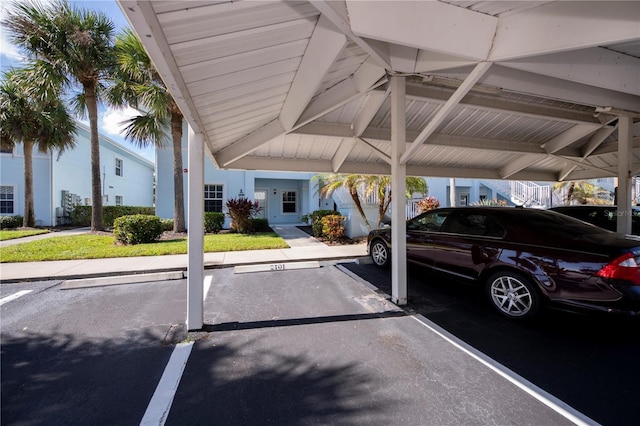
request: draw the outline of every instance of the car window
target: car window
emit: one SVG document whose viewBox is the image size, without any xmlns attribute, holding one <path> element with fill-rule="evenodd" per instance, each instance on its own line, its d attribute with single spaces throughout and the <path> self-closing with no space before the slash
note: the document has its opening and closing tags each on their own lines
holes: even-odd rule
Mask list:
<svg viewBox="0 0 640 426">
<path fill-rule="evenodd" d="M 485 214 L 475 213 L 460 212 L 454 216 L 450 217 L 447 227 L 446 232 L 470 235 L 500 237 L 504 236 L 505 231 L 497 222 L 494 218 Z"/>
<path fill-rule="evenodd" d="M 427 212 L 408 221 L 407 224 L 407 229 L 415 231 L 440 231 L 443 224 L 450 211 L 433 211 L 431 212 Z"/>
<path fill-rule="evenodd" d="M 579 221 L 574 218 L 560 214 L 543 214 L 546 212 L 530 212 L 526 212 L 526 217 L 522 217 L 522 222 L 526 224 L 526 229 L 531 232 L 538 232 L 542 230 L 546 233 L 556 236 L 558 238 L 574 238 L 590 234 L 599 233 L 603 232 L 608 234 L 608 230 L 583 222 Z"/>
</svg>

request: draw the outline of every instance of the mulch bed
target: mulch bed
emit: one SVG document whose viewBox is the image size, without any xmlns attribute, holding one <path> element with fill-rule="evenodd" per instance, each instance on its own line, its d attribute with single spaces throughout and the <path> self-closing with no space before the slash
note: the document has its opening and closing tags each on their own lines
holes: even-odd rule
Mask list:
<svg viewBox="0 0 640 426">
<path fill-rule="evenodd" d="M 345 245 L 358 244 L 365 243 L 368 237 L 364 236 L 363 237 L 359 237 L 352 239 L 347 237 L 343 237 L 339 239 L 335 240 L 330 240 L 325 238 L 319 237 L 314 237 L 317 239 L 328 245 Z M 303 231 L 309 235 L 313 237 L 312 226 L 297 226 L 297 228 Z"/>
</svg>

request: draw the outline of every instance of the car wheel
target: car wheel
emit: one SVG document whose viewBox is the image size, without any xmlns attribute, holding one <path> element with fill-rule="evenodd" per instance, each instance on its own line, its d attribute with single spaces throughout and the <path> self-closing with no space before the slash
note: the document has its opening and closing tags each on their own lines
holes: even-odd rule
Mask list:
<svg viewBox="0 0 640 426">
<path fill-rule="evenodd" d="M 379 240 L 375 240 L 371 243 L 370 250 L 370 255 L 373 262 L 376 266 L 381 267 L 388 267 L 390 260 L 390 252 L 388 247 L 383 241 Z"/>
<path fill-rule="evenodd" d="M 487 280 L 486 289 L 488 298 L 493 307 L 497 309 L 501 314 L 512 319 L 528 319 L 537 315 L 540 309 L 541 301 L 538 291 L 530 280 L 524 276 L 515 272 L 507 271 L 503 271 L 493 275 Z"/>
</svg>

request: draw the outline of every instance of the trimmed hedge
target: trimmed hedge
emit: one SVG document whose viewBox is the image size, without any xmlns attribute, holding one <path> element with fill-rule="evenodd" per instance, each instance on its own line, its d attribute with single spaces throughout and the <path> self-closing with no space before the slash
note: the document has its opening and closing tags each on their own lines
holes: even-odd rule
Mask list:
<svg viewBox="0 0 640 426">
<path fill-rule="evenodd" d="M 165 231 L 169 232 L 173 231 L 174 221 L 173 219 L 161 219 L 161 222 L 163 231 Z"/>
<path fill-rule="evenodd" d="M 155 207 L 127 206 L 103 206 L 103 223 L 105 227 L 110 227 L 114 226 L 114 220 L 119 217 L 127 215 L 136 215 L 140 214 L 145 215 L 155 215 Z M 91 222 L 92 206 L 81 206 L 74 206 L 72 213 L 72 219 L 73 225 L 80 226 L 90 226 Z"/>
<path fill-rule="evenodd" d="M 312 232 L 314 237 L 321 237 L 323 234 L 323 229 L 322 218 L 326 216 L 333 215 L 340 215 L 340 213 L 336 211 L 332 210 L 317 210 L 311 213 L 311 218 Z"/>
<path fill-rule="evenodd" d="M 130 245 L 146 243 L 157 241 L 163 232 L 161 219 L 156 216 L 138 214 L 140 215 L 127 215 L 116 218 L 114 222 L 114 236 L 117 242 Z"/>
<path fill-rule="evenodd" d="M 253 218 L 252 220 L 251 218 L 252 228 L 253 232 L 266 232 L 270 231 L 270 227 L 268 221 L 268 219 L 262 218 Z"/>
<path fill-rule="evenodd" d="M 0 229 L 12 229 L 20 227 L 22 227 L 23 223 L 23 216 L 19 216 L 15 215 L 17 216 L 0 216 Z"/>
<path fill-rule="evenodd" d="M 225 220 L 225 214 L 220 212 L 204 212 L 204 227 L 205 233 L 213 233 L 217 234 L 221 231 Z"/>
</svg>

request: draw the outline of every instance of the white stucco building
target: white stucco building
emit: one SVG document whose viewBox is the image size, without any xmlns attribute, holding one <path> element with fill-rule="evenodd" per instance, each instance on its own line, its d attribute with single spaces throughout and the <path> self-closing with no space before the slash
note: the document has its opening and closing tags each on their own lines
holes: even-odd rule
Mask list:
<svg viewBox="0 0 640 426">
<path fill-rule="evenodd" d="M 52 226 L 68 223 L 70 204 L 91 205 L 91 192 L 90 132 L 88 127 L 78 122 L 75 148 L 67 150 L 62 153 L 56 152 L 43 154 L 34 149 L 33 161 L 34 208 L 37 226 Z M 153 188 L 154 164 L 105 136 L 99 135 L 103 205 L 153 206 Z M 24 215 L 24 162 L 23 145 L 19 144 L 12 152 L 1 152 L 0 157 L 0 215 Z"/>
</svg>

